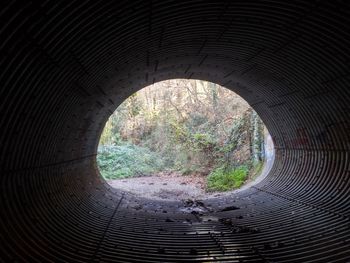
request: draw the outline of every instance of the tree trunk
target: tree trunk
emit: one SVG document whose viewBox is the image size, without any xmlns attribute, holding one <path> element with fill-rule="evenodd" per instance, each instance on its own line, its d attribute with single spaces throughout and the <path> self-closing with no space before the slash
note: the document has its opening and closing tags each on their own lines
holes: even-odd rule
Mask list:
<svg viewBox="0 0 350 263">
<path fill-rule="evenodd" d="M 252 136 L 252 152 L 251 150 L 252 156 L 251 154 L 253 162 L 261 161 L 262 159 L 262 137 L 263 139 L 262 130 L 262 124 L 256 112 L 254 111 L 253 110 L 251 117 Z"/>
</svg>

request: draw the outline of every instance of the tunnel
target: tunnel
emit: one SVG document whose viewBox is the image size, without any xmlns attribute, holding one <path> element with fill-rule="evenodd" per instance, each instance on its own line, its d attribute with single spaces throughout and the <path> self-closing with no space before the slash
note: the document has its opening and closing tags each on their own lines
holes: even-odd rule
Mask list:
<svg viewBox="0 0 350 263">
<path fill-rule="evenodd" d="M 0 146 L 0 259 L 4 262 L 350 262 L 349 104 L 350 100 L 350 7 L 348 1 L 281 1 L 277 0 L 191 1 L 156 0 L 138 1 L 46 1 L 3 1 L 0 10 L 1 67 L 0 76 Z M 204 216 L 179 212 L 180 201 L 158 201 L 138 198 L 109 186 L 98 172 L 96 154 L 100 135 L 109 116 L 131 94 L 152 83 L 173 78 L 199 79 L 213 82 L 228 88 L 243 97 L 261 117 L 272 136 L 275 148 L 275 161 L 269 173 L 264 179 L 248 188 L 223 198 L 202 200 L 212 211 Z"/>
</svg>

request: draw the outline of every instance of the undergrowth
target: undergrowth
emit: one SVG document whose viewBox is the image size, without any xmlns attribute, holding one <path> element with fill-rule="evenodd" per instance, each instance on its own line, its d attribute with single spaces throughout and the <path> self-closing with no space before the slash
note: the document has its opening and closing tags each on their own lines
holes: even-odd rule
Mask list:
<svg viewBox="0 0 350 263">
<path fill-rule="evenodd" d="M 224 166 L 214 169 L 209 175 L 207 179 L 207 190 L 210 191 L 227 191 L 238 188 L 244 183 L 247 178 L 248 174 L 248 167 L 243 165 L 236 168 L 229 169 L 225 169 L 225 167 Z"/>
<path fill-rule="evenodd" d="M 158 172 L 164 169 L 164 164 L 162 158 L 156 153 L 151 151 L 147 148 L 128 143 L 118 145 L 114 145 L 99 147 L 98 151 L 97 160 L 98 165 L 102 176 L 107 179 L 116 179 L 129 177 L 136 176 L 142 176 L 149 175 L 153 173 Z"/>
</svg>

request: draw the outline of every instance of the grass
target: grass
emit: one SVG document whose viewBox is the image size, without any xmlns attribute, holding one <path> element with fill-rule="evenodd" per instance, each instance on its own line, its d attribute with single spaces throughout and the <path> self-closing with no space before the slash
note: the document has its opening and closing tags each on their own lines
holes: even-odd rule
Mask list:
<svg viewBox="0 0 350 263">
<path fill-rule="evenodd" d="M 210 191 L 227 191 L 239 188 L 246 181 L 248 174 L 248 168 L 245 166 L 239 166 L 239 167 L 232 169 L 228 170 L 223 167 L 220 167 L 215 169 L 211 172 L 207 178 L 207 190 Z"/>
<path fill-rule="evenodd" d="M 164 163 L 161 157 L 156 153 L 149 150 L 148 148 L 142 147 L 128 143 L 125 143 L 120 145 L 115 146 L 115 145 L 99 147 L 98 151 L 97 160 L 101 175 L 106 179 L 117 179 L 138 176 L 148 175 L 153 173 L 158 172 L 164 169 Z"/>
</svg>

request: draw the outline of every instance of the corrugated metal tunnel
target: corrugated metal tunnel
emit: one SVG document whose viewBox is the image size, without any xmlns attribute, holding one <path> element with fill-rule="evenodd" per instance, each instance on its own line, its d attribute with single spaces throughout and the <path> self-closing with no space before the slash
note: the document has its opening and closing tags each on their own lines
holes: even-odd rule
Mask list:
<svg viewBox="0 0 350 263">
<path fill-rule="evenodd" d="M 225 262 L 350 262 L 349 104 L 350 100 L 350 7 L 347 1 L 145 1 L 4 1 L 0 10 L 1 25 L 0 150 L 1 175 L 0 208 L 0 261 L 11 262 Z M 274 166 L 267 177 L 255 186 L 226 198 L 205 200 L 205 205 L 217 211 L 208 216 L 181 213 L 178 209 L 180 202 L 161 202 L 137 199 L 112 189 L 100 176 L 96 166 L 96 150 L 100 135 L 108 117 L 128 95 L 154 82 L 172 78 L 190 78 L 208 80 L 230 88 L 247 100 L 265 122 L 274 140 L 276 154 Z M 220 212 L 220 206 L 233 205 L 239 209 Z"/>
</svg>

